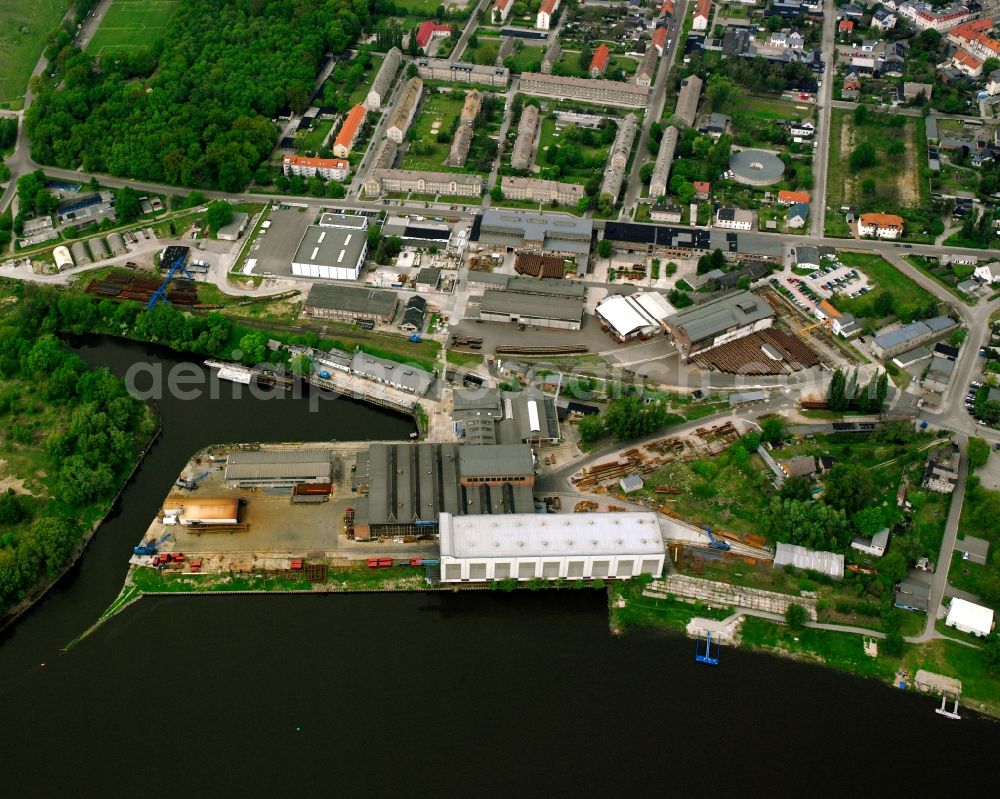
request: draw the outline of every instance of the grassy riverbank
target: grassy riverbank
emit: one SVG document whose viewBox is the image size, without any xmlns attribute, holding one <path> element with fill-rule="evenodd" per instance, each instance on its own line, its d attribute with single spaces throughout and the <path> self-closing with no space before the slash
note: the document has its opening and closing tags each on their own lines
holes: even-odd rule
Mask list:
<svg viewBox="0 0 1000 799">
<path fill-rule="evenodd" d="M 34 603 L 81 554 L 85 545 L 111 509 L 157 431 L 157 419 L 152 409 L 129 396 L 122 382 L 105 369 L 91 369 L 49 331 L 55 329 L 46 306 L 14 292 L 0 302 L 0 536 L 0 619 L 9 620 Z"/>
<path fill-rule="evenodd" d="M 808 628 L 794 630 L 782 623 L 755 617 L 744 617 L 739 628 L 740 647 L 813 663 L 857 676 L 873 679 L 892 685 L 896 674 L 903 671 L 912 679 L 918 669 L 924 669 L 961 679 L 963 686 L 961 705 L 1000 719 L 1000 670 L 991 667 L 980 642 L 973 648 L 954 641 L 937 639 L 921 644 L 904 644 L 899 655 L 889 655 L 884 640 L 877 641 L 878 653 L 874 658 L 865 652 L 864 637 L 857 633 Z M 733 608 L 711 608 L 699 603 L 692 604 L 679 599 L 661 599 L 642 596 L 645 581 L 631 580 L 614 584 L 609 591 L 609 613 L 611 630 L 616 633 L 627 633 L 630 629 L 655 628 L 673 630 L 684 634 L 691 618 L 698 617 L 720 620 L 731 615 Z M 918 614 L 909 614 L 921 623 L 925 618 Z"/>
</svg>

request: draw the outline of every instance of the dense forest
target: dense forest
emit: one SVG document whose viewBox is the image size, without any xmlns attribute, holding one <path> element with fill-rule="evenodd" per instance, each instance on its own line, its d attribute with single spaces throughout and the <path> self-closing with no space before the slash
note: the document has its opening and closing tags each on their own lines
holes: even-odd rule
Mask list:
<svg viewBox="0 0 1000 799">
<path fill-rule="evenodd" d="M 26 118 L 34 157 L 40 163 L 173 184 L 235 191 L 243 189 L 277 142 L 278 129 L 272 120 L 285 108 L 300 112 L 307 106 L 324 52 L 342 53 L 377 16 L 392 12 L 392 2 L 371 0 L 183 0 L 163 38 L 152 47 L 96 58 L 78 51 L 57 36 L 48 50 L 63 81 L 61 87 L 44 86 Z"/>
<path fill-rule="evenodd" d="M 122 382 L 103 369 L 89 369 L 54 333 L 64 326 L 63 307 L 53 292 L 16 290 L 4 304 L 0 322 L 0 447 L 5 467 L 6 488 L 0 495 L 0 613 L 9 608 L 43 578 L 56 576 L 117 491 L 155 427 L 155 417 L 127 393 Z"/>
</svg>

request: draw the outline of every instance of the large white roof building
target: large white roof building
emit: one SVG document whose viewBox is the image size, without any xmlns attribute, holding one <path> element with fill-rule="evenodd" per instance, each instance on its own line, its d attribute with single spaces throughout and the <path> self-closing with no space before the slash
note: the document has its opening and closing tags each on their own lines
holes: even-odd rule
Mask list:
<svg viewBox="0 0 1000 799">
<path fill-rule="evenodd" d="M 442 582 L 482 582 L 490 580 L 577 579 L 629 578 L 640 574 L 661 575 L 666 555 L 657 517 L 654 513 L 629 512 L 623 513 L 467 515 L 440 514 L 439 522 Z"/>
<path fill-rule="evenodd" d="M 641 292 L 630 295 L 616 295 L 605 298 L 597 305 L 595 310 L 597 315 L 608 329 L 619 341 L 624 342 L 636 336 L 648 336 L 662 332 L 662 321 L 675 312 L 673 308 L 661 294 L 654 292 Z"/>
<path fill-rule="evenodd" d="M 994 613 L 992 609 L 958 598 L 953 598 L 950 605 L 946 620 L 946 626 L 952 627 L 962 632 L 983 637 L 989 635 L 992 630 Z"/>
</svg>

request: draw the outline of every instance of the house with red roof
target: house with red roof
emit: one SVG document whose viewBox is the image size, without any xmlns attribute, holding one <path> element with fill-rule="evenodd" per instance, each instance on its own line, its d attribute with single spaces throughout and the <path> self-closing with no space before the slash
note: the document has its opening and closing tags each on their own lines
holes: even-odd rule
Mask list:
<svg viewBox="0 0 1000 799">
<path fill-rule="evenodd" d="M 692 26 L 692 30 L 707 30 L 711 12 L 711 0 L 697 0 Z"/>
<path fill-rule="evenodd" d="M 434 38 L 439 38 L 450 35 L 451 27 L 447 25 L 443 25 L 432 21 L 425 21 L 417 28 L 416 37 L 417 46 L 425 50 Z"/>
<path fill-rule="evenodd" d="M 514 0 L 496 0 L 493 11 L 492 18 L 494 23 L 501 24 L 505 22 L 513 6 Z"/>
<path fill-rule="evenodd" d="M 695 191 L 695 198 L 705 200 L 709 199 L 711 190 L 711 185 L 709 182 L 699 181 L 694 181 L 693 184 Z"/>
<path fill-rule="evenodd" d="M 588 69 L 591 78 L 599 78 L 605 74 L 609 61 L 610 51 L 607 45 L 601 44 L 595 50 Z"/>
<path fill-rule="evenodd" d="M 783 205 L 790 205 L 796 203 L 810 203 L 810 194 L 805 191 L 801 191 L 779 190 L 777 201 Z"/>
<path fill-rule="evenodd" d="M 665 50 L 667 39 L 667 29 L 664 27 L 657 28 L 652 37 L 652 45 L 657 49 L 659 57 L 662 57 Z"/>
<path fill-rule="evenodd" d="M 559 0 L 542 0 L 539 10 L 537 14 L 535 28 L 543 30 L 549 30 L 552 18 L 559 6 Z"/>
<path fill-rule="evenodd" d="M 664 0 L 660 8 L 660 16 L 672 16 L 674 12 L 675 5 L 673 0 Z"/>
<path fill-rule="evenodd" d="M 348 113 L 338 133 L 332 149 L 335 156 L 339 158 L 345 158 L 349 155 L 361 129 L 367 110 L 363 104 L 358 104 Z"/>
<path fill-rule="evenodd" d="M 838 29 L 840 33 L 849 33 L 853 32 L 855 24 L 853 20 L 847 19 L 841 19 L 838 25 Z"/>
</svg>

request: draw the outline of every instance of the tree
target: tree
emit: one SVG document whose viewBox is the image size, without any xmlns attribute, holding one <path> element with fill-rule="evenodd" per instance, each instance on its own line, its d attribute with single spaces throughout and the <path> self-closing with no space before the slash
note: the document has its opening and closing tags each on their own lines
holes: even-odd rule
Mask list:
<svg viewBox="0 0 1000 799">
<path fill-rule="evenodd" d="M 685 180 L 679 186 L 676 192 L 679 201 L 687 206 L 694 198 L 696 193 L 693 183 Z"/>
<path fill-rule="evenodd" d="M 4 492 L 0 494 L 0 525 L 12 525 L 17 523 L 23 519 L 25 515 L 24 509 L 13 489 L 9 488 Z"/>
<path fill-rule="evenodd" d="M 729 108 L 739 93 L 735 83 L 729 78 L 715 72 L 709 79 L 706 88 L 706 95 L 713 111 L 722 111 Z"/>
<path fill-rule="evenodd" d="M 1000 674 L 1000 634 L 992 633 L 986 640 L 980 648 L 983 659 L 990 672 L 994 674 Z"/>
<path fill-rule="evenodd" d="M 784 481 L 779 491 L 779 496 L 783 499 L 788 499 L 802 501 L 807 501 L 811 499 L 812 493 L 812 481 L 804 476 L 794 475 Z"/>
<path fill-rule="evenodd" d="M 242 359 L 245 363 L 252 364 L 257 364 L 264 361 L 266 354 L 267 337 L 261 332 L 254 331 L 245 335 L 240 339 L 239 347 L 242 352 Z"/>
<path fill-rule="evenodd" d="M 581 441 L 588 443 L 595 441 L 601 437 L 605 431 L 605 424 L 603 418 L 596 414 L 590 414 L 582 417 L 578 423 L 577 428 Z"/>
<path fill-rule="evenodd" d="M 989 459 L 991 450 L 989 443 L 980 438 L 974 437 L 970 437 L 968 445 L 968 453 L 969 465 L 971 469 L 975 470 L 985 466 Z"/>
<path fill-rule="evenodd" d="M 612 253 L 612 245 L 609 239 L 604 238 L 600 240 L 598 247 L 598 252 L 600 257 L 605 258 L 609 258 Z"/>
<path fill-rule="evenodd" d="M 777 443 L 783 439 L 785 432 L 783 419 L 778 416 L 772 416 L 764 421 L 761 427 L 761 437 L 765 440 L 771 443 Z"/>
<path fill-rule="evenodd" d="M 873 145 L 868 141 L 862 141 L 852 152 L 850 158 L 850 164 L 853 170 L 858 170 L 874 166 L 877 162 L 877 154 Z"/>
<path fill-rule="evenodd" d="M 890 142 L 886 151 L 889 156 L 899 156 L 904 154 L 906 149 L 903 141 L 897 139 Z"/>
<path fill-rule="evenodd" d="M 209 203 L 205 213 L 206 222 L 214 235 L 220 228 L 231 223 L 233 216 L 233 210 L 231 204 L 225 201 L 219 200 Z"/>
<path fill-rule="evenodd" d="M 785 614 L 785 621 L 788 627 L 793 630 L 801 630 L 808 621 L 808 613 L 805 607 L 798 603 L 788 603 Z"/>
<path fill-rule="evenodd" d="M 115 191 L 115 195 L 114 206 L 120 221 L 127 222 L 137 219 L 141 213 L 141 206 L 138 193 L 128 185 Z"/>
<path fill-rule="evenodd" d="M 824 503 L 853 515 L 871 503 L 877 493 L 873 474 L 860 464 L 836 463 L 824 478 L 825 489 Z"/>
<path fill-rule="evenodd" d="M 877 184 L 874 178 L 870 177 L 864 179 L 861 185 L 862 191 L 865 195 L 872 196 L 876 193 Z"/>
<path fill-rule="evenodd" d="M 498 203 L 503 200 L 503 193 L 500 184 L 498 183 L 490 190 L 490 194 L 492 201 Z"/>
</svg>

